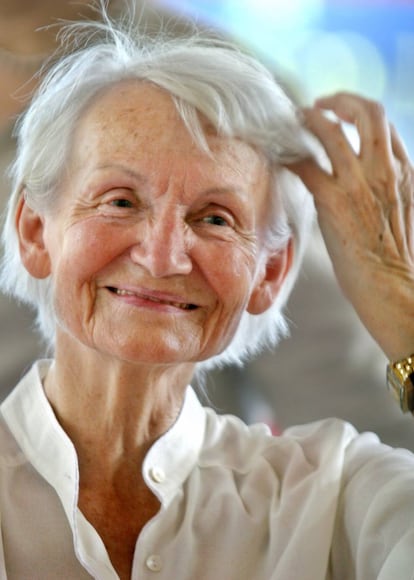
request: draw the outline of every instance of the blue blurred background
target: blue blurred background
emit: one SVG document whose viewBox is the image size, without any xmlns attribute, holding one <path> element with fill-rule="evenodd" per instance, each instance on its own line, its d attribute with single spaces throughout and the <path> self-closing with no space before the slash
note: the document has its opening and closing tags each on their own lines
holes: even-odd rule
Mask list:
<svg viewBox="0 0 414 580">
<path fill-rule="evenodd" d="M 414 148 L 414 1 L 405 0 L 158 0 L 158 4 L 166 6 L 181 14 L 189 15 L 199 21 L 222 29 L 253 51 L 263 60 L 278 70 L 299 89 L 305 103 L 309 104 L 315 97 L 339 90 L 356 91 L 382 102 L 386 107 L 389 117 L 397 127 L 412 156 Z"/>
</svg>

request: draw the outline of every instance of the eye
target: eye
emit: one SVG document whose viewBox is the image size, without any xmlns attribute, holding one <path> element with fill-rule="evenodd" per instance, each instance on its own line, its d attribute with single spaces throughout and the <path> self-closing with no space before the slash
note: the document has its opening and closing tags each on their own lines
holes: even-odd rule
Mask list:
<svg viewBox="0 0 414 580">
<path fill-rule="evenodd" d="M 212 225 L 219 226 L 223 227 L 230 226 L 230 221 L 221 216 L 213 214 L 214 215 L 210 215 L 203 217 L 201 221 L 204 223 L 207 223 Z"/>
<path fill-rule="evenodd" d="M 133 207 L 133 203 L 129 200 L 124 198 L 121 198 L 117 199 L 111 200 L 110 205 L 114 207 L 123 208 L 131 208 Z"/>
</svg>

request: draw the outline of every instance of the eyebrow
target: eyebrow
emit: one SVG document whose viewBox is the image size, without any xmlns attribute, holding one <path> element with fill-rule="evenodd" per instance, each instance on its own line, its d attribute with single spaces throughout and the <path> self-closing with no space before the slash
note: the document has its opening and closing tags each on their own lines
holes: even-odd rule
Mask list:
<svg viewBox="0 0 414 580">
<path fill-rule="evenodd" d="M 235 186 L 212 186 L 201 192 L 204 196 L 217 194 L 220 195 L 230 195 L 235 194 L 242 199 L 251 196 L 251 190 L 244 190 Z M 97 171 L 109 169 L 116 169 L 128 175 L 141 184 L 148 184 L 148 178 L 136 171 L 120 163 L 108 162 L 110 163 L 104 163 L 96 167 L 94 171 Z"/>
</svg>

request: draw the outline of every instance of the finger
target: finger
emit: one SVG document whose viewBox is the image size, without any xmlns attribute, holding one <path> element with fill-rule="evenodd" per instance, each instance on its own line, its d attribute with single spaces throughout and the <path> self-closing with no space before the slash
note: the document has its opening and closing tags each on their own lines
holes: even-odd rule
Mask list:
<svg viewBox="0 0 414 580">
<path fill-rule="evenodd" d="M 403 141 L 396 130 L 394 126 L 390 124 L 391 141 L 394 158 L 394 162 L 396 174 L 397 174 L 400 197 L 403 203 L 405 210 L 409 212 L 409 217 L 406 221 L 410 226 L 410 233 L 413 234 L 412 230 L 413 230 L 411 218 L 412 218 L 412 207 L 414 203 L 414 172 L 408 152 Z"/>
<path fill-rule="evenodd" d="M 332 96 L 318 99 L 317 106 L 331 109 L 340 119 L 354 124 L 359 132 L 360 140 L 360 148 L 359 157 L 363 172 L 375 195 L 389 203 L 396 203 L 396 191 L 395 184 L 397 177 L 392 145 L 391 130 L 382 105 L 374 101 L 348 93 L 339 93 Z"/>
<path fill-rule="evenodd" d="M 335 179 L 324 170 L 312 159 L 309 158 L 304 160 L 287 165 L 286 167 L 301 179 L 305 186 L 313 196 L 315 201 L 316 206 L 325 205 L 330 202 L 334 204 L 335 190 Z"/>
<path fill-rule="evenodd" d="M 333 175 L 345 179 L 348 175 L 360 172 L 359 166 L 359 162 L 352 147 L 344 133 L 340 124 L 327 118 L 325 114 L 320 110 L 316 108 L 303 110 L 303 116 L 306 128 L 316 136 L 324 148 L 328 156 L 331 163 Z"/>
<path fill-rule="evenodd" d="M 353 213 L 353 207 L 358 207 L 368 215 L 372 213 L 378 205 L 377 201 L 370 191 L 369 187 L 364 182 L 360 182 L 352 176 L 348 178 L 346 184 L 342 184 L 336 176 L 328 172 L 323 168 L 312 158 L 309 158 L 284 166 L 298 176 L 312 195 L 319 214 L 322 210 L 326 216 L 325 209 L 333 216 L 341 215 L 343 220 L 345 214 L 349 211 Z"/>
<path fill-rule="evenodd" d="M 392 155 L 391 137 L 391 133 L 388 121 L 383 106 L 379 103 L 354 94 L 341 92 L 331 96 L 321 98 L 316 101 L 316 106 L 333 111 L 339 118 L 347 122 L 355 125 L 358 130 L 361 140 L 360 158 L 363 163 L 371 160 L 379 155 L 390 160 Z"/>
<path fill-rule="evenodd" d="M 410 164 L 410 160 L 409 155 L 404 143 L 395 128 L 392 124 L 390 124 L 391 144 L 393 153 L 397 159 L 401 162 Z"/>
</svg>

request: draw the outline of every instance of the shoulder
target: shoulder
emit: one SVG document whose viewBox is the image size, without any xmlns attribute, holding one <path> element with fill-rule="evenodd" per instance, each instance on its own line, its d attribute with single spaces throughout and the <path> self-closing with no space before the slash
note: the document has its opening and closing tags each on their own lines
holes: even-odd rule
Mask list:
<svg viewBox="0 0 414 580">
<path fill-rule="evenodd" d="M 205 465 L 211 465 L 219 463 L 235 469 L 248 471 L 260 462 L 266 461 L 280 476 L 291 466 L 305 465 L 312 469 L 317 470 L 334 466 L 338 470 L 341 466 L 340 457 L 344 462 L 348 445 L 358 437 L 358 433 L 349 423 L 336 419 L 329 419 L 287 429 L 281 436 L 274 436 L 266 425 L 262 424 L 247 425 L 236 417 L 229 415 L 220 416 L 211 410 L 207 410 L 207 418 L 204 444 L 201 456 L 201 463 Z"/>
<path fill-rule="evenodd" d="M 314 471 L 339 480 L 341 487 L 349 487 L 352 482 L 365 482 L 375 479 L 378 485 L 382 479 L 409 477 L 414 477 L 414 455 L 406 450 L 394 449 L 382 443 L 374 433 L 359 433 L 350 423 L 335 418 L 323 420 L 289 428 L 280 436 L 272 435 L 269 428 L 263 424 L 247 425 L 238 418 L 230 415 L 218 415 L 208 408 L 204 441 L 200 456 L 200 464 L 206 467 L 220 464 L 228 468 L 246 472 L 265 462 L 282 478 L 287 471 L 297 470 L 298 477 L 306 471 Z"/>
<path fill-rule="evenodd" d="M 372 433 L 363 433 L 354 439 L 347 447 L 338 502 L 332 553 L 332 564 L 334 568 L 341 571 L 348 561 L 353 561 L 360 572 L 362 578 L 411 578 L 414 565 L 414 553 L 412 546 L 414 538 L 414 456 L 409 450 L 392 448 L 379 442 L 378 438 Z"/>
</svg>

